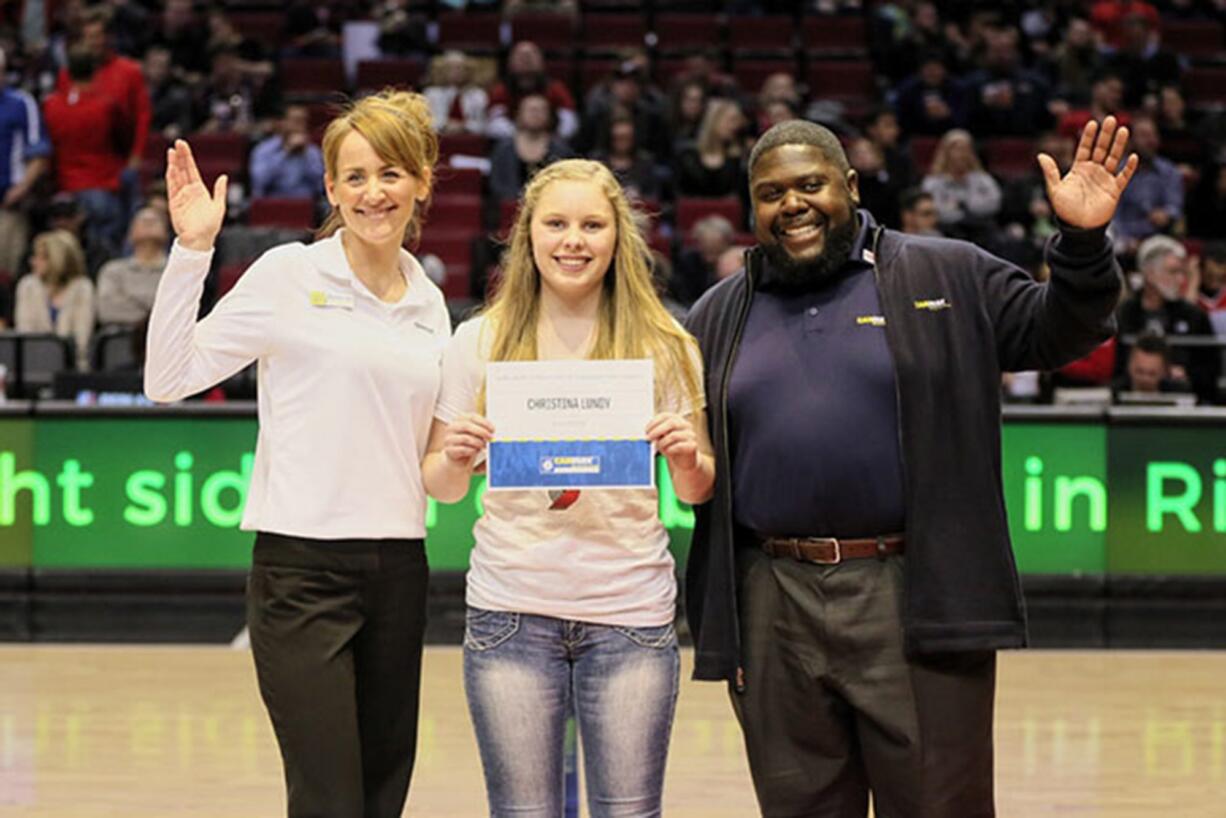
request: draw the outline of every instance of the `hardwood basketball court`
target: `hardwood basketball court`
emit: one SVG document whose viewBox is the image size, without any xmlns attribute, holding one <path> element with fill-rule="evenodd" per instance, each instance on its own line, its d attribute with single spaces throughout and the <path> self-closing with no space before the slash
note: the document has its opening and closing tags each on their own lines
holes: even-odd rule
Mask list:
<svg viewBox="0 0 1226 818">
<path fill-rule="evenodd" d="M 180 815 L 237 818 L 284 815 L 279 760 L 246 652 L 217 647 L 175 647 L 0 645 L 0 816 L 40 818 L 149 818 Z M 1000 816 L 1092 816 L 1100 818 L 1219 818 L 1226 815 L 1226 652 L 1054 652 L 1030 651 L 1001 653 L 997 725 L 998 806 Z M 683 683 L 666 785 L 666 815 L 674 818 L 745 818 L 756 814 L 740 737 L 722 685 Z M 484 795 L 477 753 L 463 698 L 458 647 L 430 647 L 426 656 L 419 758 L 406 815 L 439 818 L 485 815 Z"/>
</svg>

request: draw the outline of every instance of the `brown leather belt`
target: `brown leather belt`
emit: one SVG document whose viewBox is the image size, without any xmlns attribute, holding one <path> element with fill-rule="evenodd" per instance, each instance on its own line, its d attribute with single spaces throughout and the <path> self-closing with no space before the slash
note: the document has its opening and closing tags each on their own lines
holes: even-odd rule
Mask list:
<svg viewBox="0 0 1226 818">
<path fill-rule="evenodd" d="M 764 551 L 774 557 L 789 557 L 803 561 L 826 565 L 833 565 L 849 559 L 880 558 L 890 555 L 904 553 L 905 541 L 903 534 L 891 534 L 874 538 L 846 539 L 819 537 L 758 537 L 759 544 Z"/>
</svg>

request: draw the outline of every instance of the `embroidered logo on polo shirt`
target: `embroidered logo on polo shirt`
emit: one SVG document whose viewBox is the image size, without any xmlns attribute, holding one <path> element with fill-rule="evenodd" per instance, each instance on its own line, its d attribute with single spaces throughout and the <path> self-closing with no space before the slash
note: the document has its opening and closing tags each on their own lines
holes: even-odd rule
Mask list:
<svg viewBox="0 0 1226 818">
<path fill-rule="evenodd" d="M 863 315 L 856 317 L 856 324 L 863 326 L 883 327 L 887 324 L 884 316 L 878 315 Z"/>
<path fill-rule="evenodd" d="M 931 299 L 915 300 L 914 307 L 918 310 L 938 311 L 943 310 L 950 309 L 952 305 L 946 298 L 939 298 L 935 299 Z"/>
<path fill-rule="evenodd" d="M 315 307 L 330 307 L 346 309 L 352 309 L 354 305 L 354 298 L 352 294 L 346 293 L 329 293 L 319 290 L 311 290 L 309 293 L 309 303 Z"/>
</svg>

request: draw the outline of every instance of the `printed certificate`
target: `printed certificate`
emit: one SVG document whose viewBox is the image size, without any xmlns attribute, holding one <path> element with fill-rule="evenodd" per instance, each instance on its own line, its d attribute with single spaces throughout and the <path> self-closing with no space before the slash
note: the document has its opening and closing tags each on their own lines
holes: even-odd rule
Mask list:
<svg viewBox="0 0 1226 818">
<path fill-rule="evenodd" d="M 570 360 L 566 361 L 494 362 L 486 366 L 486 414 L 496 431 L 488 452 L 488 489 L 652 488 L 655 484 L 654 451 L 644 432 L 654 412 L 653 362 L 649 360 Z"/>
</svg>

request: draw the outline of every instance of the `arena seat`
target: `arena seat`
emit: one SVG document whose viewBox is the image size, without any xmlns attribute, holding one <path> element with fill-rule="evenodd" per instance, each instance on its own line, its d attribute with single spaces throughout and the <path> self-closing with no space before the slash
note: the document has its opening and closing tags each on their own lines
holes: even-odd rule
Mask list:
<svg viewBox="0 0 1226 818">
<path fill-rule="evenodd" d="M 1161 41 L 1166 48 L 1180 55 L 1194 59 L 1219 57 L 1226 48 L 1223 33 L 1223 24 L 1216 20 L 1183 20 L 1163 19 L 1161 27 Z"/>
<path fill-rule="evenodd" d="M 439 158 L 440 164 L 453 155 L 482 156 L 487 156 L 489 152 L 489 141 L 483 135 L 466 133 L 451 134 L 441 135 L 439 141 L 440 153 Z"/>
<path fill-rule="evenodd" d="M 796 28 L 793 17 L 786 15 L 748 16 L 735 15 L 728 18 L 727 29 L 727 45 L 734 57 L 752 54 L 766 56 L 778 56 L 793 53 Z"/>
<path fill-rule="evenodd" d="M 911 159 L 917 173 L 921 176 L 927 173 L 939 142 L 939 137 L 923 135 L 918 135 L 910 139 L 909 148 Z"/>
<path fill-rule="evenodd" d="M 246 135 L 230 132 L 190 134 L 187 138 L 202 176 L 208 185 L 212 185 L 212 180 L 222 173 L 228 174 L 232 181 L 245 179 L 247 174 L 247 158 L 249 143 Z"/>
<path fill-rule="evenodd" d="M 282 44 L 284 37 L 284 24 L 285 16 L 282 10 L 241 10 L 235 9 L 227 11 L 227 16 L 234 27 L 244 37 L 254 41 L 270 51 L 276 51 Z"/>
<path fill-rule="evenodd" d="M 218 268 L 217 289 L 217 298 L 220 298 L 230 291 L 242 276 L 251 263 L 251 259 L 222 265 Z"/>
<path fill-rule="evenodd" d="M 842 100 L 874 100 L 877 96 L 877 77 L 872 63 L 867 60 L 811 60 L 808 66 L 808 80 L 811 92 L 817 95 Z"/>
<path fill-rule="evenodd" d="M 995 137 L 984 140 L 982 152 L 988 171 L 1005 180 L 1021 178 L 1038 168 L 1035 158 L 1037 152 L 1034 140 L 1022 137 Z"/>
<path fill-rule="evenodd" d="M 1226 68 L 1218 67 L 1194 66 L 1185 74 L 1183 82 L 1188 104 L 1192 106 L 1215 106 L 1226 105 Z"/>
<path fill-rule="evenodd" d="M 315 224 L 315 206 L 312 200 L 299 198 L 264 197 L 251 199 L 247 220 L 249 226 L 267 226 L 306 229 L 311 229 Z"/>
<path fill-rule="evenodd" d="M 588 53 L 618 51 L 644 47 L 647 33 L 646 22 L 641 14 L 633 13 L 590 13 L 583 16 L 580 41 Z"/>
<path fill-rule="evenodd" d="M 797 78 L 799 73 L 797 61 L 789 59 L 752 59 L 740 58 L 735 61 L 732 72 L 742 90 L 751 95 L 756 95 L 767 78 L 776 73 L 785 73 Z"/>
<path fill-rule="evenodd" d="M 574 48 L 576 39 L 576 28 L 574 19 L 568 15 L 549 13 L 520 13 L 510 19 L 510 39 L 512 43 L 527 40 L 533 42 L 546 52 L 568 52 Z"/>
<path fill-rule="evenodd" d="M 471 168 L 459 168 L 441 164 L 435 170 L 434 192 L 436 196 L 442 194 L 448 195 L 459 194 L 474 196 L 480 196 L 482 192 L 483 177 L 479 169 Z"/>
<path fill-rule="evenodd" d="M 278 71 L 282 93 L 291 100 L 305 100 L 347 92 L 348 85 L 343 62 L 338 59 L 286 58 L 279 61 Z"/>
<path fill-rule="evenodd" d="M 421 241 L 413 253 L 419 257 L 426 254 L 433 254 L 442 261 L 446 270 L 446 275 L 441 288 L 447 297 L 466 298 L 470 297 L 470 280 L 469 273 L 472 261 L 472 243 L 479 233 L 467 230 L 442 229 L 433 223 L 423 232 Z"/>
<path fill-rule="evenodd" d="M 673 55 L 705 52 L 722 46 L 723 34 L 721 20 L 717 15 L 665 13 L 656 16 L 654 26 L 657 53 L 664 55 Z"/>
<path fill-rule="evenodd" d="M 425 68 L 419 60 L 399 58 L 382 58 L 384 59 L 363 60 L 358 63 L 356 72 L 355 83 L 357 92 L 370 91 L 377 91 L 389 86 L 410 89 L 419 87 Z"/>
<path fill-rule="evenodd" d="M 502 32 L 503 21 L 499 14 L 492 12 L 446 12 L 438 15 L 436 45 L 442 50 L 457 49 L 470 54 L 489 55 L 496 54 L 503 43 Z"/>
<path fill-rule="evenodd" d="M 678 197 L 675 210 L 675 219 L 677 232 L 687 233 L 696 222 L 708 215 L 721 215 L 728 219 L 736 230 L 740 230 L 744 223 L 743 207 L 740 199 L 736 197 L 708 198 L 695 197 Z"/>
<path fill-rule="evenodd" d="M 868 39 L 865 18 L 858 16 L 839 16 L 822 15 L 805 17 L 801 29 L 801 47 L 806 54 L 814 57 L 844 55 L 864 57 L 868 51 Z"/>
<path fill-rule="evenodd" d="M 480 196 L 464 194 L 444 193 L 433 198 L 426 220 L 432 229 L 463 230 L 476 234 L 480 232 L 482 225 L 482 205 Z"/>
</svg>

